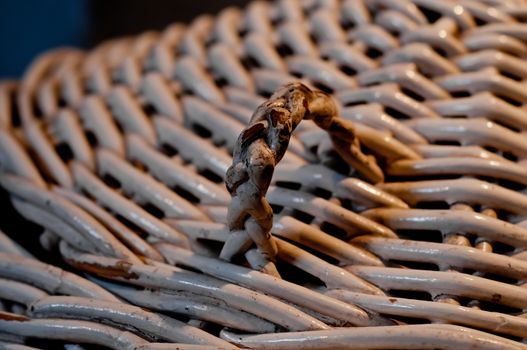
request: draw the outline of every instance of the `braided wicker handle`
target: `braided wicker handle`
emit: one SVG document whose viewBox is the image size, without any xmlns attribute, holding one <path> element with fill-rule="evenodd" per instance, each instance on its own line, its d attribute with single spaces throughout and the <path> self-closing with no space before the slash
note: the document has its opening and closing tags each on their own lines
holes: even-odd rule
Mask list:
<svg viewBox="0 0 527 350">
<path fill-rule="evenodd" d="M 271 235 L 273 211 L 265 196 L 270 185 L 274 169 L 286 152 L 292 133 L 303 119 L 311 120 L 328 133 L 338 154 L 349 164 L 371 182 L 381 182 L 385 176 L 373 157 L 363 154 L 352 122 L 339 118 L 337 105 L 331 96 L 320 91 L 311 89 L 300 83 L 290 83 L 277 90 L 270 99 L 259 106 L 253 115 L 249 124 L 238 137 L 233 156 L 233 163 L 226 174 L 226 186 L 232 197 L 228 212 L 228 226 L 232 234 L 223 247 L 220 257 L 229 260 L 235 255 L 246 252 L 252 240 L 256 245 L 258 254 L 247 257 L 252 266 L 261 265 L 256 261 L 265 262 L 259 269 L 275 274 L 276 270 L 268 263 L 274 260 L 277 250 Z"/>
</svg>

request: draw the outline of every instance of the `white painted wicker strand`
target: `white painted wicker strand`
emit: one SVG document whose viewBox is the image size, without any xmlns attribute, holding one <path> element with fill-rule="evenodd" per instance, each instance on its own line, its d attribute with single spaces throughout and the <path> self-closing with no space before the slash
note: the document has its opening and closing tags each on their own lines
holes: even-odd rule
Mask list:
<svg viewBox="0 0 527 350">
<path fill-rule="evenodd" d="M 189 25 L 174 24 L 163 31 L 109 41 L 88 52 L 66 47 L 37 57 L 20 81 L 0 82 L 0 185 L 9 195 L 14 208 L 26 219 L 43 227 L 39 242 L 53 254 L 59 252 L 69 271 L 36 259 L 6 235 L 0 233 L 0 349 L 34 349 L 31 337 L 59 341 L 68 349 L 90 343 L 116 349 L 230 349 L 241 347 L 260 349 L 460 349 L 525 349 L 527 336 L 527 166 L 527 68 L 527 2 L 522 0 L 334 0 L 284 0 L 274 2 L 254 1 L 244 9 L 228 8 L 215 16 L 200 16 Z M 330 93 L 339 103 L 340 116 L 353 122 L 364 153 L 375 157 L 384 174 L 384 181 L 373 185 L 344 163 L 335 152 L 328 136 L 309 122 L 302 122 L 293 134 L 286 154 L 276 169 L 266 198 L 274 209 L 273 233 L 277 248 L 275 276 L 251 269 L 265 263 L 252 247 L 229 263 L 218 258 L 222 246 L 232 235 L 225 224 L 230 197 L 223 184 L 236 141 L 255 109 L 283 84 L 299 81 Z"/>
</svg>

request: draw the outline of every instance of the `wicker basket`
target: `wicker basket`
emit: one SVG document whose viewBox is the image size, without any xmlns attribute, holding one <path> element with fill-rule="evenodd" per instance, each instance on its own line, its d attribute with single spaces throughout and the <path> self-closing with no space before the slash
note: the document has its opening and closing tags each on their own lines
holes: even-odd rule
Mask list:
<svg viewBox="0 0 527 350">
<path fill-rule="evenodd" d="M 244 9 L 229 8 L 214 16 L 200 16 L 188 26 L 174 24 L 165 30 L 109 41 L 89 52 L 72 49 L 55 50 L 37 58 L 19 82 L 0 82 L 0 183 L 19 215 L 41 227 L 40 243 L 48 252 L 37 259 L 16 243 L 24 233 L 0 234 L 0 349 L 89 348 L 94 344 L 114 349 L 449 349 L 527 349 L 527 193 L 527 63 L 527 1 L 521 0 L 304 0 L 286 0 L 274 2 L 255 1 Z M 282 85 L 297 82 L 328 93 L 338 102 L 339 116 L 351 126 L 363 153 L 381 169 L 381 178 L 374 179 L 342 159 L 331 138 L 311 121 L 303 121 L 293 133 L 283 160 L 277 165 L 266 197 L 274 212 L 272 232 L 277 256 L 267 256 L 250 241 L 228 259 L 219 259 L 224 243 L 236 237 L 248 237 L 247 225 L 240 235 L 226 224 L 231 198 L 224 184 L 238 137 L 254 113 Z"/>
</svg>

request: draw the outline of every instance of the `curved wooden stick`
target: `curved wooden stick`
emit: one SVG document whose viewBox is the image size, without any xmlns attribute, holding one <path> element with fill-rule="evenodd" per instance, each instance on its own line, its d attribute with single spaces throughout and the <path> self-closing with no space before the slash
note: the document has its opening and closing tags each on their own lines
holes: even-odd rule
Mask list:
<svg viewBox="0 0 527 350">
<path fill-rule="evenodd" d="M 234 149 L 233 162 L 226 174 L 226 186 L 232 197 L 228 212 L 227 223 L 231 232 L 242 231 L 255 243 L 259 251 L 267 261 L 274 261 L 277 251 L 277 247 L 271 236 L 273 213 L 271 206 L 265 197 L 275 168 L 286 152 L 292 132 L 302 120 L 313 120 L 319 127 L 328 132 L 338 154 L 348 163 L 372 182 L 379 182 L 383 180 L 382 170 L 377 165 L 374 157 L 363 154 L 352 123 L 338 117 L 338 109 L 334 100 L 328 95 L 320 91 L 312 90 L 300 83 L 290 83 L 277 90 L 270 99 L 259 106 L 253 115 L 249 124 L 240 134 Z M 227 240 L 219 257 L 229 260 L 235 255 L 246 252 L 247 246 L 239 244 L 240 238 Z"/>
</svg>

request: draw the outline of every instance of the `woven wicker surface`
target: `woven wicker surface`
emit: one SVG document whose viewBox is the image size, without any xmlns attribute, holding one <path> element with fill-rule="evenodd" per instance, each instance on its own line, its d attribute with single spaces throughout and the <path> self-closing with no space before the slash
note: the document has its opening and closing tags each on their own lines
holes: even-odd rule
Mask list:
<svg viewBox="0 0 527 350">
<path fill-rule="evenodd" d="M 520 0 L 443 1 L 425 0 L 285 0 L 272 3 L 255 1 L 244 9 L 229 8 L 214 16 L 201 16 L 188 26 L 174 24 L 165 30 L 109 41 L 87 53 L 70 48 L 53 51 L 37 58 L 19 82 L 0 82 L 0 186 L 9 193 L 12 204 L 24 218 L 43 227 L 40 243 L 54 256 L 61 255 L 65 263 L 61 268 L 36 259 L 6 236 L 0 233 L 0 311 L 0 349 L 35 349 L 21 344 L 35 338 L 57 340 L 68 349 L 80 349 L 76 344 L 93 344 L 115 349 L 227 349 L 241 347 L 260 349 L 418 349 L 431 348 L 527 349 L 527 252 L 527 135 L 527 64 L 527 2 Z M 297 126 L 282 162 L 276 167 L 267 198 L 274 210 L 273 237 L 277 247 L 275 275 L 255 270 L 261 258 L 253 247 L 228 262 L 218 258 L 224 242 L 232 236 L 225 222 L 231 197 L 223 185 L 237 139 L 257 107 L 282 85 L 297 80 L 334 96 L 343 118 L 353 122 L 364 153 L 375 158 L 385 180 L 375 183 L 347 165 L 337 154 L 328 135 L 307 120 Z"/>
</svg>

